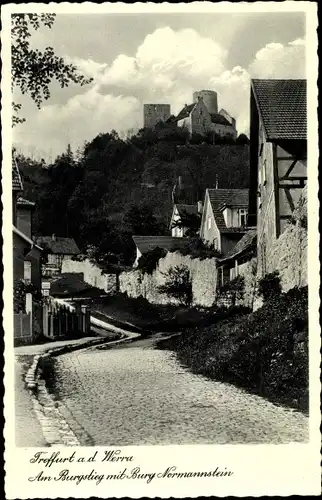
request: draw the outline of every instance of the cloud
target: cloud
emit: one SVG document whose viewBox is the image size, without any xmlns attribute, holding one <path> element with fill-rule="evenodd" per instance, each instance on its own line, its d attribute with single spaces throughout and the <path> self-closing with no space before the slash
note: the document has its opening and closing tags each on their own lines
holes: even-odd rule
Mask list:
<svg viewBox="0 0 322 500">
<path fill-rule="evenodd" d="M 238 132 L 248 133 L 249 125 L 249 108 L 250 78 L 294 78 L 303 77 L 305 68 L 305 40 L 297 39 L 285 45 L 274 42 L 268 44 L 256 53 L 254 59 L 247 69 L 237 65 L 231 69 L 226 66 L 227 51 L 218 44 L 213 39 L 201 36 L 197 31 L 190 29 L 175 31 L 167 26 L 156 30 L 145 38 L 132 58 L 125 54 L 119 54 L 110 65 L 99 63 L 92 59 L 69 59 L 87 76 L 91 76 L 94 80 L 90 88 L 68 99 L 67 103 L 46 105 L 38 112 L 28 118 L 28 125 L 17 126 L 17 141 L 25 143 L 35 143 L 50 144 L 51 149 L 58 153 L 65 149 L 67 142 L 78 144 L 91 139 L 100 132 L 107 132 L 114 128 L 120 133 L 131 128 L 142 126 L 143 103 L 170 103 L 172 113 L 178 113 L 185 103 L 191 102 L 193 90 L 212 89 L 217 91 L 219 109 L 224 108 L 236 118 Z"/>
<path fill-rule="evenodd" d="M 305 78 L 305 41 L 302 39 L 296 39 L 287 45 L 283 45 L 279 43 L 270 43 L 256 53 L 255 59 L 249 67 L 249 72 L 253 78 Z"/>
<path fill-rule="evenodd" d="M 109 94 L 101 94 L 98 86 L 94 85 L 88 92 L 70 98 L 65 105 L 54 104 L 45 106 L 36 114 L 28 119 L 28 126 L 20 125 L 15 132 L 16 143 L 25 145 L 27 150 L 36 145 L 39 150 L 43 150 L 43 145 L 47 145 L 47 151 L 55 155 L 60 154 L 66 149 L 67 143 L 71 143 L 72 147 L 75 148 L 92 139 L 100 133 L 109 132 L 113 129 L 118 130 L 120 123 L 129 128 L 137 126 L 141 111 L 141 106 L 138 100 L 133 96 L 116 96 Z"/>
</svg>

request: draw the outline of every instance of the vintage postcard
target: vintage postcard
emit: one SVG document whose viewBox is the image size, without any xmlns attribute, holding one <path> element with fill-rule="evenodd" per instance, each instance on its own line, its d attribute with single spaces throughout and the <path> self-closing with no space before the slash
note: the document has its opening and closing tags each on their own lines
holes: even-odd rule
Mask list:
<svg viewBox="0 0 322 500">
<path fill-rule="evenodd" d="M 2 173 L 5 361 L 4 380 L 5 498 L 136 498 L 320 495 L 320 369 L 318 188 L 317 51 L 317 2 L 288 2 L 109 3 L 40 3 L 8 4 L 2 8 Z"/>
</svg>

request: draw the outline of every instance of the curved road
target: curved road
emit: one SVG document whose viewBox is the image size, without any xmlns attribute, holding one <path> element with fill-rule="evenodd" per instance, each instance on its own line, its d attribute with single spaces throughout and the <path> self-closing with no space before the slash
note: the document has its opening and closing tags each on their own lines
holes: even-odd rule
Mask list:
<svg viewBox="0 0 322 500">
<path fill-rule="evenodd" d="M 177 362 L 174 353 L 156 348 L 153 340 L 140 340 L 130 344 L 108 349 L 97 347 L 74 352 L 60 356 L 55 360 L 56 384 L 59 398 L 77 422 L 91 437 L 94 445 L 114 446 L 118 445 L 191 444 L 251 444 L 255 443 L 274 444 L 306 441 L 308 437 L 308 417 L 293 410 L 274 405 L 260 397 L 249 394 L 231 385 L 213 381 L 191 373 Z"/>
</svg>

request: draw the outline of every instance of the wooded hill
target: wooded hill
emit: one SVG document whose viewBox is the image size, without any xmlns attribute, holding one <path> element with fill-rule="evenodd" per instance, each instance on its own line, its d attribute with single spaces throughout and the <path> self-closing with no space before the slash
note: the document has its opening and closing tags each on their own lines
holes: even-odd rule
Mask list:
<svg viewBox="0 0 322 500">
<path fill-rule="evenodd" d="M 74 237 L 82 251 L 90 250 L 96 259 L 111 263 L 130 264 L 134 254 L 134 246 L 131 238 L 132 234 L 150 235 L 167 234 L 172 208 L 172 197 L 177 202 L 194 203 L 204 198 L 205 189 L 215 187 L 217 181 L 220 188 L 247 188 L 249 177 L 249 150 L 247 137 L 241 135 L 235 143 L 229 143 L 213 144 L 203 138 L 193 137 L 189 142 L 183 130 L 161 130 L 154 131 L 143 129 L 129 139 L 123 141 L 115 131 L 99 135 L 84 146 L 83 150 L 73 154 L 69 148 L 50 165 L 18 155 L 17 159 L 24 184 L 24 197 L 37 203 L 33 218 L 33 235 L 51 235 Z"/>
</svg>

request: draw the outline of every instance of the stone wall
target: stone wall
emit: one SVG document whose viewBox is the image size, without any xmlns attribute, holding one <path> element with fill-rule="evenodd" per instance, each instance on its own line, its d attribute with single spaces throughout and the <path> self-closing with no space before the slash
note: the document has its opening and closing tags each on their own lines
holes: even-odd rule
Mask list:
<svg viewBox="0 0 322 500">
<path fill-rule="evenodd" d="M 120 278 L 120 291 L 134 298 L 142 296 L 152 303 L 165 304 L 176 304 L 175 300 L 158 292 L 158 286 L 164 283 L 165 279 L 163 275 L 170 267 L 185 265 L 190 269 L 192 281 L 193 303 L 200 306 L 207 307 L 211 306 L 215 302 L 216 294 L 217 271 L 216 264 L 216 259 L 193 259 L 189 256 L 184 256 L 179 253 L 176 252 L 172 253 L 168 253 L 164 258 L 160 259 L 157 269 L 150 275 L 144 274 L 139 270 L 135 270 L 121 273 Z"/>
<path fill-rule="evenodd" d="M 117 282 L 115 274 L 104 274 L 100 268 L 92 263 L 87 259 L 80 261 L 69 259 L 62 261 L 62 273 L 82 273 L 84 281 L 90 285 L 94 287 L 98 288 L 106 292 L 115 291 Z"/>
<path fill-rule="evenodd" d="M 267 261 L 268 265 L 267 272 L 279 271 L 283 291 L 287 291 L 296 286 L 300 287 L 308 285 L 308 274 L 307 247 L 308 243 L 307 226 L 307 190 L 305 187 L 298 204 L 293 214 L 293 222 L 289 224 L 285 230 L 271 248 L 267 255 Z"/>
</svg>

